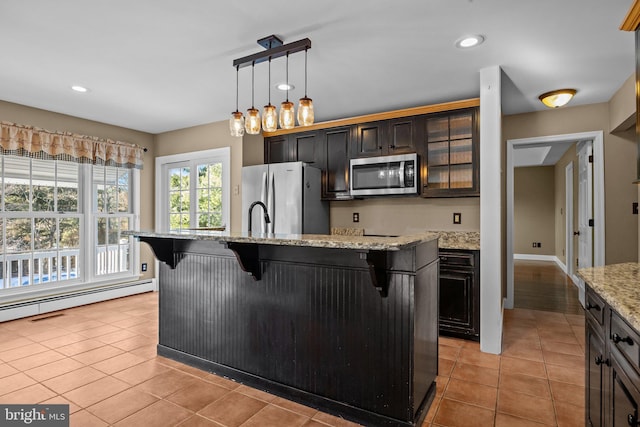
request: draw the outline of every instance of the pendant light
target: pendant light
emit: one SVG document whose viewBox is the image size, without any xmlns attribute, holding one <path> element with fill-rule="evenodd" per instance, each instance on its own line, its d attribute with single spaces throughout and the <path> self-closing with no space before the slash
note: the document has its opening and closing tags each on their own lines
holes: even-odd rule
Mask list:
<svg viewBox="0 0 640 427">
<path fill-rule="evenodd" d="M 287 88 L 286 95 L 286 101 L 282 102 L 279 117 L 279 121 L 281 129 L 292 129 L 295 125 L 295 113 L 294 104 L 288 100 L 288 94 L 289 90 Z M 287 51 L 286 58 L 286 82 L 289 86 L 288 72 L 289 68 L 288 62 L 289 54 Z"/>
<path fill-rule="evenodd" d="M 245 123 L 245 129 L 248 134 L 260 134 L 261 125 L 260 112 L 254 106 L 254 77 L 255 61 L 252 64 L 252 107 L 247 110 L 247 117 Z"/>
<path fill-rule="evenodd" d="M 262 120 L 263 130 L 266 132 L 272 132 L 277 130 L 278 121 L 278 117 L 276 107 L 270 103 L 271 85 L 271 57 L 269 57 L 268 80 L 268 105 L 264 106 Z"/>
<path fill-rule="evenodd" d="M 243 113 L 238 111 L 238 80 L 239 66 L 236 66 L 236 111 L 232 112 L 230 117 L 229 124 L 231 136 L 240 137 L 244 135 L 245 127 L 245 122 L 244 118 Z"/>
<path fill-rule="evenodd" d="M 308 126 L 314 124 L 314 112 L 313 103 L 312 99 L 308 98 L 307 95 L 307 49 L 305 49 L 305 92 L 304 97 L 299 100 L 298 110 L 297 117 L 299 126 Z"/>
</svg>

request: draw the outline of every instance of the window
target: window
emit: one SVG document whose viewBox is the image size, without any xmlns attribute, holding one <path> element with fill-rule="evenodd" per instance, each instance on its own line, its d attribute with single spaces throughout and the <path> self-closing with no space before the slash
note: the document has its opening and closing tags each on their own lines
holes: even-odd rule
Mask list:
<svg viewBox="0 0 640 427">
<path fill-rule="evenodd" d="M 133 178 L 138 172 L 134 170 L 111 167 L 86 165 L 56 160 L 43 160 L 5 155 L 0 158 L 0 290 L 39 287 L 58 287 L 64 284 L 85 284 L 97 278 L 105 279 L 118 275 L 133 275 L 132 262 L 132 238 L 123 236 L 121 232 L 132 227 L 135 216 L 132 187 Z M 89 257 L 90 252 L 84 249 L 94 247 L 95 251 Z"/>
<path fill-rule="evenodd" d="M 156 158 L 156 166 L 158 187 L 156 196 L 157 204 L 156 208 L 157 218 L 156 222 L 160 231 L 178 231 L 199 228 L 221 227 L 229 225 L 229 148 L 218 149 Z"/>
</svg>

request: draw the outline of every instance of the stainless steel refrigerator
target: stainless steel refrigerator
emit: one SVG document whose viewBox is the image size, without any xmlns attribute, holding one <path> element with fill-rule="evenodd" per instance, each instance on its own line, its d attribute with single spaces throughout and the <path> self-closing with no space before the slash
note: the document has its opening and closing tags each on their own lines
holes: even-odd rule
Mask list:
<svg viewBox="0 0 640 427">
<path fill-rule="evenodd" d="M 267 208 L 271 223 L 265 224 L 263 208 L 257 204 L 254 208 L 252 214 L 252 233 L 298 234 L 329 234 L 329 202 L 321 200 L 321 171 L 302 162 L 288 162 L 242 167 L 242 232 L 248 231 L 248 211 L 251 204 L 256 201 L 261 201 Z"/>
</svg>

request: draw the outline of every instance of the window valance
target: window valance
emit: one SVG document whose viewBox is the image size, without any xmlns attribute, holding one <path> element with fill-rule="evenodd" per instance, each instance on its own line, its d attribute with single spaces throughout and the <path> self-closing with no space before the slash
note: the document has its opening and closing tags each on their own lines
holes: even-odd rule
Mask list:
<svg viewBox="0 0 640 427">
<path fill-rule="evenodd" d="M 0 125 L 0 154 L 7 154 L 42 159 L 50 159 L 131 168 L 142 169 L 144 148 L 137 145 L 125 142 L 65 132 L 53 132 L 38 128 L 2 121 Z"/>
</svg>

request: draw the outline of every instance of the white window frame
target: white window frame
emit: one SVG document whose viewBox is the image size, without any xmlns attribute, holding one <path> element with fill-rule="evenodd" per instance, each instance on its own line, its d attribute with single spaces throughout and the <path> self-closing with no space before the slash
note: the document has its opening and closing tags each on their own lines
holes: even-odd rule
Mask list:
<svg viewBox="0 0 640 427">
<path fill-rule="evenodd" d="M 217 162 L 222 163 L 222 223 L 230 230 L 230 189 L 231 185 L 230 174 L 230 147 L 224 147 L 220 148 L 157 157 L 155 166 L 156 180 L 156 189 L 155 198 L 156 202 L 155 211 L 155 232 L 169 232 L 169 203 L 168 172 L 170 165 L 177 163 L 185 163 L 189 162 L 193 167 L 197 163 L 212 163 Z M 190 207 L 195 205 L 193 202 Z"/>
<path fill-rule="evenodd" d="M 80 242 L 80 250 L 84 257 L 78 265 L 81 276 L 77 279 L 66 280 L 13 288 L 5 288 L 0 290 L 0 304 L 7 302 L 15 301 L 17 296 L 21 299 L 35 298 L 57 294 L 137 280 L 140 274 L 139 262 L 140 258 L 139 242 L 130 236 L 131 260 L 130 258 L 130 271 L 99 276 L 95 274 L 95 236 L 93 224 L 94 215 L 93 208 L 93 165 L 85 164 L 79 164 L 78 191 L 80 201 L 77 214 L 80 218 L 81 237 Z M 140 228 L 140 171 L 136 169 L 130 169 L 131 173 L 130 192 L 130 206 L 132 218 L 130 228 L 134 230 Z M 47 212 L 35 213 L 35 215 L 41 217 L 47 217 Z M 24 212 L 25 217 L 34 217 L 34 212 Z"/>
</svg>

